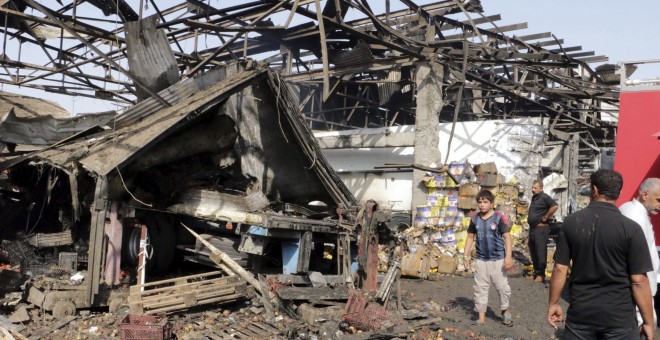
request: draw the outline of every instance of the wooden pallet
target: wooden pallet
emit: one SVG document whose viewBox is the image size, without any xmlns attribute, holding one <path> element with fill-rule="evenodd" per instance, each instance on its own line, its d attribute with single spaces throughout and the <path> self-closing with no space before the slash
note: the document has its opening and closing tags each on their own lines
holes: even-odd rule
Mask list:
<svg viewBox="0 0 660 340">
<path fill-rule="evenodd" d="M 213 325 L 207 326 L 207 329 L 214 334 L 204 334 L 207 336 L 214 339 L 270 339 L 275 338 L 283 332 L 267 322 L 249 322 L 246 327 L 242 327 L 237 324 L 232 326 L 220 325 Z"/>
<path fill-rule="evenodd" d="M 154 314 L 174 311 L 211 303 L 224 303 L 234 301 L 240 298 L 251 298 L 254 294 L 253 289 L 248 289 L 246 282 L 235 275 L 225 276 L 220 270 L 206 273 L 165 280 L 147 283 L 142 285 L 135 285 L 130 287 L 130 293 L 128 300 L 131 313 L 148 314 Z"/>
</svg>

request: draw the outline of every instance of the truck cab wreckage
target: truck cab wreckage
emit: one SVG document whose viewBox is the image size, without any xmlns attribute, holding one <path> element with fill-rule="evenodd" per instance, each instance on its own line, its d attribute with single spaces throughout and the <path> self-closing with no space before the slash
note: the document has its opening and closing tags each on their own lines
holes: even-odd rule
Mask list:
<svg viewBox="0 0 660 340">
<path fill-rule="evenodd" d="M 125 305 L 138 312 L 159 313 L 211 302 L 229 301 L 248 296 L 256 281 L 235 276 L 236 269 L 225 266 L 226 261 L 213 261 L 212 254 L 219 250 L 236 266 L 248 268 L 255 273 L 293 274 L 316 271 L 331 275 L 341 286 L 350 281 L 350 241 L 355 239 L 353 231 L 357 202 L 327 163 L 312 135 L 292 106 L 291 93 L 277 73 L 258 63 L 246 61 L 232 63 L 167 89 L 162 94 L 173 106 L 164 108 L 154 99 L 146 99 L 109 123 L 112 129 L 94 133 L 17 158 L 4 165 L 10 179 L 22 186 L 24 194 L 43 198 L 28 215 L 32 235 L 66 235 L 67 244 L 48 244 L 67 248 L 80 243 L 89 251 L 83 284 L 75 286 L 48 285 L 48 290 L 32 286 L 27 300 L 60 317 L 74 314 L 76 309 L 108 304 L 112 311 Z M 197 273 L 162 282 L 144 283 L 168 273 L 181 272 L 182 261 L 223 268 L 224 272 Z M 108 288 L 121 284 L 120 271 L 142 280 L 130 289 L 130 294 Z M 163 302 L 163 283 L 179 293 L 183 285 L 193 290 L 171 295 Z M 330 256 L 335 262 L 323 259 L 324 244 L 330 246 Z M 196 230 L 204 244 L 187 232 L 184 225 Z M 3 220 L 19 215 L 3 210 Z"/>
</svg>

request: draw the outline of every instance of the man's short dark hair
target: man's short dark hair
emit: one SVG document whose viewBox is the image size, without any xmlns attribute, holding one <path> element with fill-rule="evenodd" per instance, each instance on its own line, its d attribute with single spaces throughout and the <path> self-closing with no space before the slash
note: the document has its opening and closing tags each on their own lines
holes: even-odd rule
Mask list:
<svg viewBox="0 0 660 340">
<path fill-rule="evenodd" d="M 610 200 L 614 200 L 618 199 L 621 190 L 623 185 L 623 179 L 620 173 L 613 170 L 603 169 L 599 169 L 591 175 L 591 187 L 597 187 L 599 194 Z"/>
<path fill-rule="evenodd" d="M 481 189 L 477 195 L 476 200 L 477 202 L 482 198 L 486 199 L 492 203 L 494 203 L 494 200 L 495 198 L 491 191 L 484 189 L 482 191 Z"/>
</svg>

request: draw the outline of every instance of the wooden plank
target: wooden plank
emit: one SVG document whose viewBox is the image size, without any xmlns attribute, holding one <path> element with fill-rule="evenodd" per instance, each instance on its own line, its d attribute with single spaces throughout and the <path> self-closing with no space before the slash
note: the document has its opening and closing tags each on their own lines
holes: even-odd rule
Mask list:
<svg viewBox="0 0 660 340">
<path fill-rule="evenodd" d="M 297 267 L 297 272 L 300 273 L 307 272 L 309 269 L 310 259 L 312 247 L 313 245 L 312 240 L 312 236 L 313 236 L 311 231 L 307 231 L 303 233 L 299 243 L 299 253 Z"/>
<path fill-rule="evenodd" d="M 270 336 L 271 334 L 271 333 L 264 330 L 259 327 L 255 326 L 255 325 L 251 323 L 247 325 L 247 328 L 252 332 L 258 334 L 259 337 Z"/>
<path fill-rule="evenodd" d="M 169 283 L 174 283 L 180 280 L 181 279 L 199 279 L 207 277 L 220 275 L 224 275 L 225 274 L 221 271 L 212 271 L 214 272 L 210 272 L 193 275 L 182 277 L 157 281 L 146 283 L 142 285 L 141 286 L 146 288 L 152 286 L 158 286 Z M 232 276 L 228 276 L 226 277 L 230 277 Z"/>
<path fill-rule="evenodd" d="M 239 280 L 237 276 L 227 276 L 218 278 L 208 279 L 203 281 L 189 282 L 182 284 L 176 284 L 177 280 L 167 280 L 169 284 L 173 284 L 173 285 L 166 287 L 150 289 L 145 289 L 143 293 L 155 293 L 170 290 L 174 288 L 193 288 L 201 285 L 213 283 L 218 283 L 231 284 L 236 282 Z M 164 281 L 158 281 L 162 283 L 155 284 L 149 283 L 142 285 L 137 285 L 131 286 L 131 293 L 138 291 L 142 288 L 161 286 L 165 284 Z M 204 279 L 205 276 L 199 276 L 194 279 Z M 191 278 L 180 278 L 183 279 L 188 280 Z"/>
<path fill-rule="evenodd" d="M 348 299 L 348 288 L 344 286 L 334 288 L 328 287 L 287 287 L 281 288 L 277 291 L 277 295 L 284 300 L 307 300 L 311 299 L 324 300 L 339 300 Z"/>
<path fill-rule="evenodd" d="M 197 299 L 202 299 L 208 297 L 219 296 L 236 293 L 236 289 L 232 287 L 223 289 L 219 289 L 216 287 L 209 287 L 209 290 L 200 291 L 196 291 L 184 292 L 176 294 L 170 295 L 163 295 L 153 296 L 139 300 L 145 307 L 157 306 L 161 306 L 161 303 L 170 303 L 171 301 L 180 300 L 180 299 L 193 294 L 199 298 Z"/>
<path fill-rule="evenodd" d="M 170 306 L 152 310 L 147 310 L 143 312 L 146 314 L 155 314 L 163 312 L 168 312 L 180 310 L 188 308 L 189 307 L 182 303 Z M 200 302 L 196 305 L 202 305 L 206 304 L 222 302 L 226 303 L 245 297 L 241 294 L 235 294 L 228 296 L 222 298 L 210 299 Z"/>
</svg>

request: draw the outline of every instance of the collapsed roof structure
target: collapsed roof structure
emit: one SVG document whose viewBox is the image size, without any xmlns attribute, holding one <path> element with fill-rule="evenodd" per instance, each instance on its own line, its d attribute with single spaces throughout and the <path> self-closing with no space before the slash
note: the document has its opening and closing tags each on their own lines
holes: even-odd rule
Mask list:
<svg viewBox="0 0 660 340">
<path fill-rule="evenodd" d="M 334 0 L 256 1 L 238 4 L 212 5 L 199 0 L 180 1 L 167 8 L 154 1 L 142 1 L 137 9 L 124 0 L 62 1 L 60 7 L 49 7 L 32 0 L 5 2 L 0 8 L 5 23 L 0 82 L 64 94 L 92 97 L 129 105 L 150 95 L 167 104 L 156 92 L 178 80 L 179 76 L 190 77 L 228 61 L 248 57 L 267 62 L 300 88 L 300 108 L 312 129 L 329 130 L 414 124 L 416 110 L 413 66 L 418 61 L 426 61 L 445 67 L 442 81 L 445 87 L 440 121 L 507 118 L 523 116 L 544 116 L 551 120 L 551 133 L 554 138 L 567 140 L 570 133 L 578 133 L 585 146 L 611 146 L 614 140 L 614 126 L 603 119 L 602 113 L 617 110 L 618 92 L 610 85 L 619 81 L 612 68 L 604 67 L 600 74 L 591 67 L 592 63 L 607 61 L 607 57 L 584 51 L 578 46 L 563 46 L 563 41 L 550 33 L 512 36 L 506 34 L 527 27 L 526 23 L 498 26 L 499 15 L 483 16 L 480 1 L 441 1 L 421 6 L 410 0 L 386 1 L 386 13 L 374 13 L 367 0 Z M 146 59 L 139 58 L 140 40 L 161 42 Z M 148 36 L 150 24 L 164 31 L 165 41 Z M 390 2 L 402 5 L 405 9 L 390 11 Z M 151 19 L 135 24 L 148 13 L 154 13 Z"/>
<path fill-rule="evenodd" d="M 81 236 L 88 236 L 90 282 L 80 303 L 87 307 L 96 303 L 107 244 L 103 232 L 110 203 L 120 201 L 133 209 L 124 215 L 147 225 L 161 242 L 175 234 L 168 216 L 197 217 L 232 242 L 238 233 L 251 254 L 263 255 L 265 248 L 256 237 L 297 238 L 297 264 L 290 272 L 308 271 L 312 243 L 324 244 L 326 234 L 335 236 L 337 257 L 342 256 L 344 276 L 350 263 L 349 238 L 342 225 L 342 217 L 354 222 L 357 202 L 327 163 L 310 130 L 339 130 L 416 124 L 420 133 L 429 127 L 432 133 L 438 123 L 523 117 L 544 117 L 553 140 L 570 145 L 571 172 L 576 172 L 579 157 L 588 162 L 601 148 L 613 145 L 616 125 L 603 118 L 604 113 L 617 111 L 618 92 L 612 85 L 613 68 L 592 69 L 591 63 L 608 60 L 578 47 L 567 47 L 550 33 L 508 37 L 505 32 L 526 28 L 526 24 L 495 26 L 500 16 L 483 16 L 480 1 L 442 1 L 421 6 L 410 0 L 399 0 L 405 9 L 390 11 L 390 0 L 385 0 L 386 13 L 375 13 L 367 0 L 265 0 L 217 7 L 200 0 L 180 1 L 165 9 L 158 1 L 142 1 L 137 9 L 124 0 L 58 1 L 59 8 L 32 0 L 9 0 L 0 4 L 5 42 L 0 60 L 0 83 L 75 96 L 90 97 L 126 106 L 124 111 L 101 114 L 90 120 L 18 119 L 10 113 L 5 118 L 15 126 L 0 141 L 45 146 L 39 151 L 23 155 L 10 152 L 0 156 L 19 156 L 4 162 L 0 167 L 31 166 L 32 171 L 10 173 L 16 183 L 37 194 L 47 193 L 34 204 L 5 210 L 4 222 L 27 216 L 32 229 L 71 228 L 71 220 L 83 226 Z M 415 154 L 425 155 L 424 165 L 439 158 L 427 151 L 437 150 L 437 138 L 415 137 Z M 302 205 L 318 200 L 335 209 L 332 216 L 316 214 Z M 162 271 L 169 266 L 172 254 L 163 252 L 154 256 Z M 161 250 L 184 246 L 177 233 L 177 244 L 159 245 Z M 35 123 L 48 138 L 32 136 Z M 276 212 L 269 210 L 271 201 L 286 205 Z M 140 235 L 129 246 L 139 247 Z M 229 190 L 241 195 L 222 195 Z"/>
</svg>

